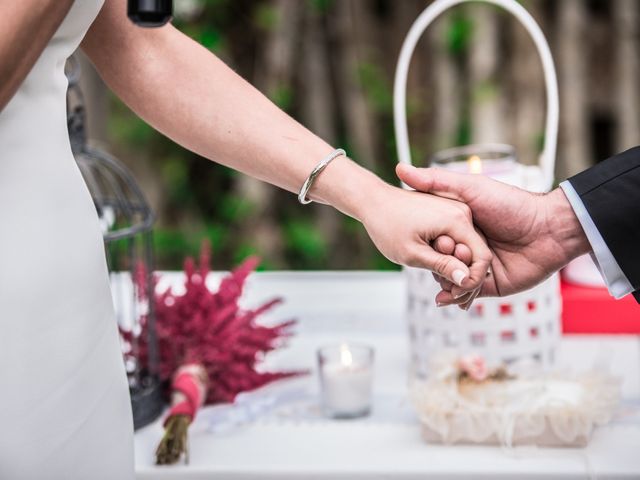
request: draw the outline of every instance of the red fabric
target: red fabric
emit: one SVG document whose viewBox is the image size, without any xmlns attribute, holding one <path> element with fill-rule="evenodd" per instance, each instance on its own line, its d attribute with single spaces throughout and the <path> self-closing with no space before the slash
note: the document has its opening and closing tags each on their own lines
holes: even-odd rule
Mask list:
<svg viewBox="0 0 640 480">
<path fill-rule="evenodd" d="M 189 416 L 191 422 L 193 420 L 196 413 L 201 404 L 201 397 L 200 388 L 195 378 L 191 374 L 184 372 L 176 376 L 172 384 L 172 392 L 181 392 L 187 399 L 178 403 L 171 408 L 165 422 L 172 416 L 180 414 Z"/>
<path fill-rule="evenodd" d="M 563 333 L 574 334 L 640 334 L 640 307 L 631 294 L 618 301 L 611 297 L 606 288 L 598 288 L 578 286 L 563 281 L 561 288 L 563 300 L 563 310 L 562 315 Z"/>
</svg>

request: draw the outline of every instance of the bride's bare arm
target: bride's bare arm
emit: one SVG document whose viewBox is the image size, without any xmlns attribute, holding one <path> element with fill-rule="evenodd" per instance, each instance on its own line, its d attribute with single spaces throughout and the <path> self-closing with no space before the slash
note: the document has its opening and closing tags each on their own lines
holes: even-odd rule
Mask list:
<svg viewBox="0 0 640 480">
<path fill-rule="evenodd" d="M 203 156 L 293 192 L 297 191 L 318 161 L 332 151 L 332 147 L 286 114 L 210 52 L 171 26 L 154 29 L 144 29 L 134 26 L 125 16 L 125 0 L 108 0 L 84 40 L 83 47 L 109 86 L 138 114 L 158 130 L 182 145 Z M 478 284 L 484 277 L 490 256 L 489 251 L 473 229 L 468 209 L 464 205 L 392 187 L 345 157 L 337 157 L 318 178 L 310 194 L 311 198 L 326 203 L 363 222 L 375 244 L 391 261 L 442 271 L 447 278 L 466 276 L 465 284 Z M 457 242 L 467 244 L 475 255 L 470 269 L 454 257 L 438 254 L 429 245 L 434 233 L 448 230 Z"/>
<path fill-rule="evenodd" d="M 164 134 L 198 154 L 293 192 L 297 190 L 318 161 L 332 151 L 332 147 L 292 119 L 210 52 L 170 25 L 156 29 L 145 29 L 135 26 L 126 18 L 124 1 L 109 0 L 83 42 L 83 47 L 111 89 L 140 116 Z M 336 199 L 328 191 L 333 186 L 339 193 L 352 188 L 354 177 L 370 183 L 369 188 L 380 183 L 379 179 L 343 158 L 339 158 L 330 165 L 330 169 L 344 172 L 343 177 L 327 183 L 326 188 L 314 188 L 310 195 L 315 199 L 333 203 Z M 328 168 L 318 179 L 318 187 L 328 176 Z M 357 212 L 349 208 L 348 214 L 358 216 Z"/>
<path fill-rule="evenodd" d="M 29 72 L 73 4 L 73 0 L 0 0 L 0 111 L 5 107 Z"/>
</svg>

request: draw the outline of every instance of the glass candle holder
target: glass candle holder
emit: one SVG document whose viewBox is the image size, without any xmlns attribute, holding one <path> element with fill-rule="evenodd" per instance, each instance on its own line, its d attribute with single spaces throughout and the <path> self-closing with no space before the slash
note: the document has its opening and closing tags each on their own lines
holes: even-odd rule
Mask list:
<svg viewBox="0 0 640 480">
<path fill-rule="evenodd" d="M 365 345 L 344 344 L 320 348 L 317 353 L 319 370 L 322 403 L 325 414 L 332 418 L 355 418 L 369 415 L 371 408 L 374 352 L 373 348 Z"/>
<path fill-rule="evenodd" d="M 525 173 L 522 165 L 518 163 L 514 147 L 506 144 L 474 144 L 470 145 L 443 150 L 433 155 L 431 159 L 431 167 L 441 168 L 460 173 L 481 174 L 512 185 L 525 188 L 526 184 Z"/>
</svg>

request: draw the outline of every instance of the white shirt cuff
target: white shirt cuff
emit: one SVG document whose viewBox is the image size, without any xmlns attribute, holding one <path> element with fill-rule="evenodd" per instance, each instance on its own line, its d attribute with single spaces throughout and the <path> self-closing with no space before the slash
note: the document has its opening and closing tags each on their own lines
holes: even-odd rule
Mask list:
<svg viewBox="0 0 640 480">
<path fill-rule="evenodd" d="M 565 194 L 585 233 L 593 252 L 591 256 L 603 277 L 611 295 L 618 299 L 634 291 L 632 286 L 617 262 L 589 214 L 584 205 L 581 199 L 569 181 L 564 181 L 560 185 Z"/>
</svg>

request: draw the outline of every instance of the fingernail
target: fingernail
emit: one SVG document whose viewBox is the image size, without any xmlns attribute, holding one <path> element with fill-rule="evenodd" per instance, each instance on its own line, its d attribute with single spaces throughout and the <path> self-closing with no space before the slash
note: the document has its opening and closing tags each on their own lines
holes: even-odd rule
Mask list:
<svg viewBox="0 0 640 480">
<path fill-rule="evenodd" d="M 462 270 L 454 270 L 452 274 L 452 278 L 455 284 L 459 285 L 457 286 L 462 286 L 462 283 L 467 276 Z"/>
</svg>

